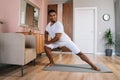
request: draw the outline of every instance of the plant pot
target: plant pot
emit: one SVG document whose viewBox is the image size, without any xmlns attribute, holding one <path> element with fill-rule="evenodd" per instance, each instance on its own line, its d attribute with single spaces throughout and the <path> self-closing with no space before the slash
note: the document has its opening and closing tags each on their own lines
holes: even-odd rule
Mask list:
<svg viewBox="0 0 120 80">
<path fill-rule="evenodd" d="M 112 56 L 112 54 L 113 50 L 111 49 L 107 49 L 105 50 L 106 56 Z"/>
</svg>

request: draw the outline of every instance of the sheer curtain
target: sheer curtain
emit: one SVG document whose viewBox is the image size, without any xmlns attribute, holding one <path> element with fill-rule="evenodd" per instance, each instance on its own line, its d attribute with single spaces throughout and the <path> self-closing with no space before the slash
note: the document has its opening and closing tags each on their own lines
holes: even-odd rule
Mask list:
<svg viewBox="0 0 120 80">
<path fill-rule="evenodd" d="M 115 51 L 116 55 L 120 56 L 120 0 L 116 0 L 115 5 L 115 28 L 116 32 L 115 30 L 116 34 L 115 38 L 116 36 L 115 40 L 116 38 L 115 43 L 116 41 L 115 47 Z"/>
</svg>

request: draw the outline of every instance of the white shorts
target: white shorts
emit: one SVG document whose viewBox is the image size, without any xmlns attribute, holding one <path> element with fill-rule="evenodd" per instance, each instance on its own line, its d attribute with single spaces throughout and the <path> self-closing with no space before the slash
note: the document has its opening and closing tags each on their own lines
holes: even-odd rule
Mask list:
<svg viewBox="0 0 120 80">
<path fill-rule="evenodd" d="M 64 46 L 71 50 L 73 52 L 71 53 L 78 54 L 80 52 L 79 48 L 71 41 L 60 41 L 50 44 L 46 44 L 44 45 L 50 48 L 50 49 L 54 49 L 55 48 Z"/>
</svg>

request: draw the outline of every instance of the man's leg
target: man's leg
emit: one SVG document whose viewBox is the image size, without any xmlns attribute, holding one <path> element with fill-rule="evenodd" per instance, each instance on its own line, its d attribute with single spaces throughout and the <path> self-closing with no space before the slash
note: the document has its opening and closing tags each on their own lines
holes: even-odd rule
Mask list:
<svg viewBox="0 0 120 80">
<path fill-rule="evenodd" d="M 51 65 L 49 66 L 54 65 L 54 63 L 51 52 L 51 49 L 46 46 L 44 48 L 47 56 L 50 62 L 48 65 Z"/>
<path fill-rule="evenodd" d="M 65 46 L 70 49 L 73 53 L 78 53 L 75 55 L 78 55 L 81 59 L 89 64 L 94 70 L 99 70 L 97 71 L 101 70 L 91 62 L 86 55 L 81 52 L 80 51 L 78 47 L 71 41 L 67 42 Z"/>
<path fill-rule="evenodd" d="M 84 61 L 88 63 L 94 70 L 100 71 L 100 69 L 91 62 L 86 55 L 81 52 L 77 54 L 75 55 L 77 55 Z"/>
</svg>

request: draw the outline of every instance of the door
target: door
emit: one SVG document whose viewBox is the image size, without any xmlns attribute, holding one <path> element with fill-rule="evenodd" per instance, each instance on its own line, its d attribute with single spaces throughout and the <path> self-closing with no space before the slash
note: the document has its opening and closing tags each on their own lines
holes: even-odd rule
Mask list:
<svg viewBox="0 0 120 80">
<path fill-rule="evenodd" d="M 70 3 L 64 3 L 63 6 L 63 15 L 62 20 L 64 21 L 62 21 L 64 26 L 64 30 L 67 35 L 72 39 L 73 39 L 73 2 L 68 2 Z M 65 47 L 64 47 L 62 47 L 62 51 L 67 52 L 71 51 L 67 48 Z"/>
<path fill-rule="evenodd" d="M 72 39 L 73 39 L 73 3 L 71 2 L 69 3 L 64 3 L 63 6 L 63 20 L 64 30 L 67 35 Z"/>
<path fill-rule="evenodd" d="M 95 15 L 95 9 L 81 9 L 77 8 L 79 9 L 75 9 L 75 20 L 74 24 L 75 22 L 74 27 L 74 41 L 81 51 L 85 52 L 86 53 L 94 53 L 95 51 L 95 21 L 96 21 L 95 17 L 96 13 Z"/>
</svg>

